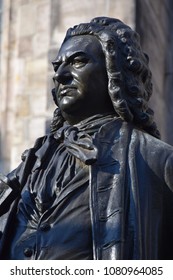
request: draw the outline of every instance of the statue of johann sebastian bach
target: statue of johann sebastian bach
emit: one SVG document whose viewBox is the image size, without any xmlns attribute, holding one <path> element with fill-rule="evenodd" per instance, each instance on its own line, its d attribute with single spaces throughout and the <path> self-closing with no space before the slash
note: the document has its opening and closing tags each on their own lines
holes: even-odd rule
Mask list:
<svg viewBox="0 0 173 280">
<path fill-rule="evenodd" d="M 68 30 L 65 39 L 53 64 L 55 73 L 54 78 L 55 87 L 52 92 L 57 108 L 54 113 L 50 134 L 36 140 L 35 146 L 22 154 L 22 163 L 12 172 L 5 177 L 1 176 L 1 205 L 0 209 L 1 219 L 1 259 L 79 259 L 83 260 L 94 259 L 173 259 L 173 179 L 173 148 L 159 140 L 159 133 L 153 118 L 153 112 L 147 105 L 152 92 L 151 75 L 148 65 L 148 56 L 141 51 L 138 34 L 119 20 L 105 17 L 98 17 L 87 23 L 80 24 Z"/>
</svg>

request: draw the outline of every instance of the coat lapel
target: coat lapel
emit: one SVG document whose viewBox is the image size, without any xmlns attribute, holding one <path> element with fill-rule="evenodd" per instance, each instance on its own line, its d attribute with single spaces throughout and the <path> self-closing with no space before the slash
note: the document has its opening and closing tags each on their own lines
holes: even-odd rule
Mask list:
<svg viewBox="0 0 173 280">
<path fill-rule="evenodd" d="M 125 206 L 124 204 L 125 182 L 127 167 L 126 169 L 128 150 L 128 144 L 130 140 L 130 130 L 129 126 L 127 127 L 126 123 L 122 123 L 120 120 L 116 120 L 109 123 L 101 129 L 95 139 L 95 145 L 97 146 L 99 153 L 98 162 L 91 167 L 91 181 L 90 185 L 91 193 L 91 214 L 93 222 L 93 236 L 95 244 L 95 251 L 94 255 L 96 259 L 122 259 L 124 236 L 124 210 Z"/>
</svg>

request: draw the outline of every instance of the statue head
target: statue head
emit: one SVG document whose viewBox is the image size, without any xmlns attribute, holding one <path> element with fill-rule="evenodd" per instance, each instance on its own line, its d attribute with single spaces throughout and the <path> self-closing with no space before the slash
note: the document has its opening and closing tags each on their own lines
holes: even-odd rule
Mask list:
<svg viewBox="0 0 173 280">
<path fill-rule="evenodd" d="M 139 35 L 128 26 L 119 20 L 117 19 L 105 17 L 93 18 L 90 23 L 84 23 L 77 25 L 72 28 L 68 29 L 60 51 L 61 61 L 64 55 L 64 58 L 70 50 L 76 48 L 76 51 L 80 51 L 80 47 L 82 44 L 84 50 L 89 51 L 98 62 L 98 69 L 94 70 L 90 77 L 89 84 L 92 80 L 93 86 L 89 89 L 97 91 L 93 95 L 97 100 L 99 105 L 99 91 L 101 91 L 104 96 L 101 101 L 102 105 L 100 107 L 101 111 L 96 110 L 95 114 L 99 113 L 105 113 L 114 110 L 115 114 L 124 121 L 131 122 L 139 128 L 159 138 L 159 133 L 155 123 L 153 120 L 153 112 L 148 106 L 148 102 L 152 93 L 151 72 L 148 65 L 149 61 L 148 57 L 142 50 L 140 44 Z M 61 124 L 63 120 L 61 112 L 57 108 L 55 115 L 54 123 Z M 58 106 L 57 93 L 59 85 L 64 83 L 61 81 L 57 80 L 53 94 L 55 102 Z M 59 67 L 59 62 L 58 58 L 53 62 L 54 68 Z M 94 71 L 96 74 L 98 70 L 99 75 L 93 75 Z M 105 103 L 105 110 L 101 107 Z M 97 107 L 95 101 L 93 106 Z M 99 70 L 100 65 L 103 71 Z M 90 92 L 90 98 L 92 98 L 92 94 Z M 95 113 L 91 109 L 91 114 Z"/>
<path fill-rule="evenodd" d="M 108 93 L 108 81 L 105 60 L 101 45 L 98 39 L 94 36 L 86 34 L 88 35 L 84 35 L 72 36 L 62 44 L 57 57 L 53 64 L 55 72 L 54 79 L 56 91 L 55 97 L 58 105 L 64 118 L 72 125 L 80 122 L 80 121 L 97 114 L 102 114 L 115 111 Z"/>
</svg>

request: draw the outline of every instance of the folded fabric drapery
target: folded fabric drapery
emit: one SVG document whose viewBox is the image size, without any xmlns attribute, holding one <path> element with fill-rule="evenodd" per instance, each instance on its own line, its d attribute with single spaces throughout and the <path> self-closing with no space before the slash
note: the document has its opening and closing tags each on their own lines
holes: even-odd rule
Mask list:
<svg viewBox="0 0 173 280">
<path fill-rule="evenodd" d="M 86 119 L 88 120 L 83 121 L 76 125 L 72 126 L 65 122 L 63 126 L 55 132 L 54 137 L 56 140 L 63 141 L 63 142 L 67 149 L 69 153 L 73 155 L 79 159 L 87 165 L 93 164 L 97 159 L 97 148 L 94 146 L 92 137 L 94 133 L 98 132 L 98 131 L 101 126 L 109 121 L 111 121 L 113 117 L 116 117 L 113 115 L 96 115 L 96 116 Z"/>
</svg>

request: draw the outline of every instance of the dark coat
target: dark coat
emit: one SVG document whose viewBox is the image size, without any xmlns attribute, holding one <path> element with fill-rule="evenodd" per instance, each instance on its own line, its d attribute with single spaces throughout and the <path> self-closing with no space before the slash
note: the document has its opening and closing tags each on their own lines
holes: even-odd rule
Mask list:
<svg viewBox="0 0 173 280">
<path fill-rule="evenodd" d="M 172 147 L 125 122 L 118 120 L 114 120 L 101 128 L 99 132 L 94 139 L 94 143 L 98 149 L 98 161 L 90 166 L 90 201 L 91 219 L 93 234 L 93 245 L 94 259 L 173 259 L 173 243 L 172 239 L 173 233 L 173 162 L 173 147 Z M 30 150 L 25 160 L 14 173 L 23 187 L 27 183 L 27 176 L 31 171 L 36 159 L 35 153 L 45 139 L 46 138 L 39 138 L 34 148 Z M 1 244 L 1 258 L 3 258 L 3 248 L 5 248 L 9 233 L 8 229 L 10 221 L 15 213 L 17 202 L 17 197 L 12 204 L 10 210 L 5 213 L 2 217 L 1 226 L 2 235 Z"/>
</svg>

